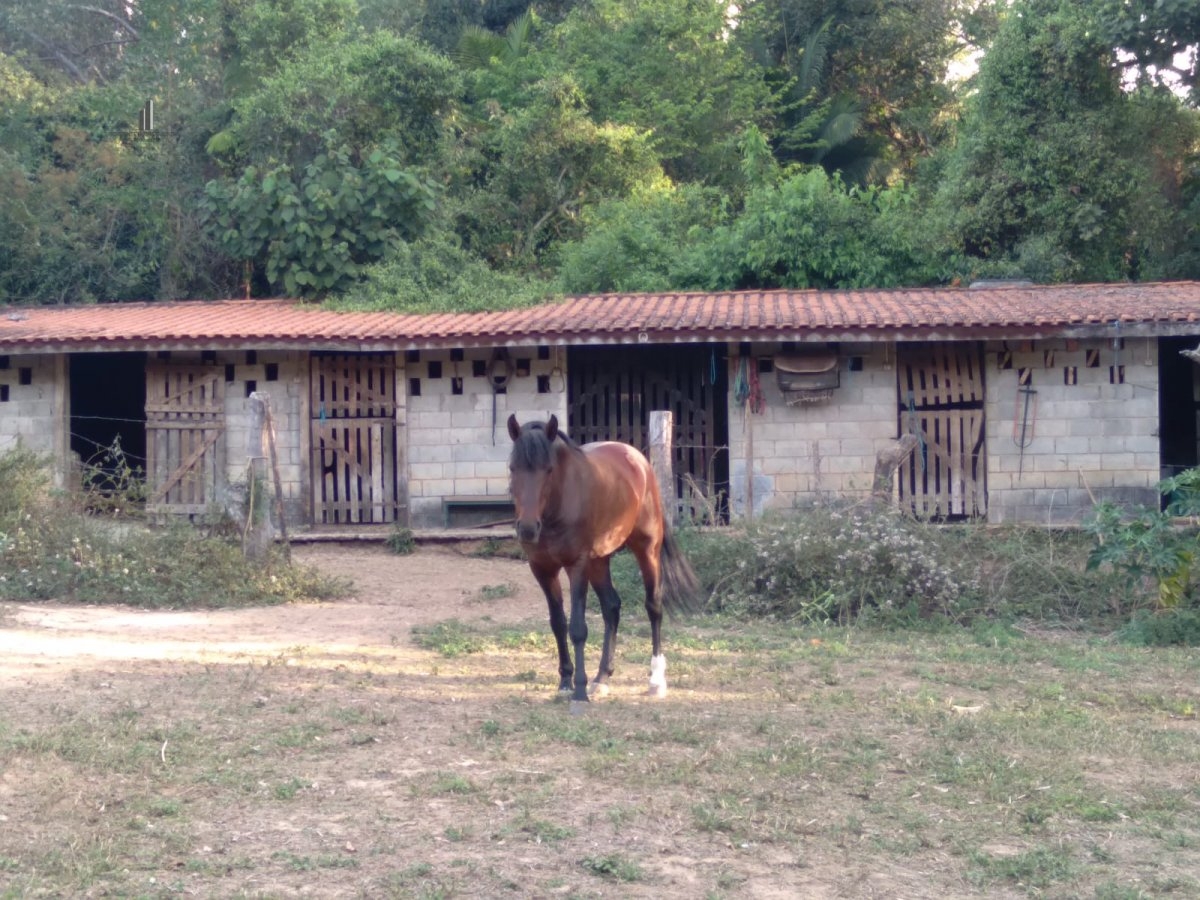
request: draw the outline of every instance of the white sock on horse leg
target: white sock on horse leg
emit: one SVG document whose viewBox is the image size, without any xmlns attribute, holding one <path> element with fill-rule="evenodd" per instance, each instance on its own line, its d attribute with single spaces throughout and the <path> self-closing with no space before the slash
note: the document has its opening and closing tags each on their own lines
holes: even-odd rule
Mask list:
<svg viewBox="0 0 1200 900">
<path fill-rule="evenodd" d="M 664 655 L 652 656 L 650 670 L 649 690 L 651 694 L 661 697 L 665 695 L 667 691 L 666 670 L 666 660 Z"/>
</svg>

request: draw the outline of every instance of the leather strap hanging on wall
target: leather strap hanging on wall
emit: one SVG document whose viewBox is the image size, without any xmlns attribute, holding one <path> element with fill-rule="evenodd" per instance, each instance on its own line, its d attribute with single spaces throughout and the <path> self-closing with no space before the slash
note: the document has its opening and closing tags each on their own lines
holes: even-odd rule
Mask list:
<svg viewBox="0 0 1200 900">
<path fill-rule="evenodd" d="M 488 381 L 492 389 L 492 439 L 493 447 L 496 443 L 497 403 L 497 396 L 501 391 L 506 389 L 513 375 L 514 367 L 505 350 L 501 348 L 496 350 L 488 367 L 487 374 Z"/>
</svg>

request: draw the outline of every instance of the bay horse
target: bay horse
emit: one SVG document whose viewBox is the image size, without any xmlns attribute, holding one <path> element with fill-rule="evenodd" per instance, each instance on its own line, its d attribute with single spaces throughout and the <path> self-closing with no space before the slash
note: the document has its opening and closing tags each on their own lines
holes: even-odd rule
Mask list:
<svg viewBox="0 0 1200 900">
<path fill-rule="evenodd" d="M 695 608 L 699 582 L 671 533 L 652 466 L 641 452 L 628 444 L 607 441 L 576 446 L 559 427 L 557 418 L 521 425 L 513 414 L 506 423 L 513 445 L 510 457 L 510 489 L 516 513 L 516 532 L 534 576 L 545 595 L 559 657 L 560 691 L 572 690 L 571 700 L 589 700 L 583 653 L 588 634 L 585 616 L 589 584 L 599 598 L 605 629 L 598 673 L 591 689 L 599 697 L 608 692 L 608 679 L 612 675 L 621 601 L 611 579 L 610 560 L 620 548 L 629 548 L 641 572 L 652 640 L 649 693 L 659 698 L 667 694 L 666 665 L 661 639 L 662 610 L 685 611 Z M 571 604 L 568 624 L 559 575 L 565 569 L 569 578 Z M 574 651 L 573 662 L 565 642 L 569 633 Z"/>
</svg>

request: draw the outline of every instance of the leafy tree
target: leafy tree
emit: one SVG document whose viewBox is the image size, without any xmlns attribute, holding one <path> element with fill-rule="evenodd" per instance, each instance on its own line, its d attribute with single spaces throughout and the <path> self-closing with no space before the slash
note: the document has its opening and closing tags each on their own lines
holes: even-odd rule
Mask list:
<svg viewBox="0 0 1200 900">
<path fill-rule="evenodd" d="M 760 73 L 728 38 L 727 4 L 713 0 L 645 0 L 633 4 L 616 0 L 599 0 L 573 9 L 553 34 L 547 51 L 546 69 L 570 74 L 593 121 L 626 126 L 651 135 L 665 172 L 674 180 L 719 183 L 737 169 L 737 137 L 744 127 L 769 116 L 769 100 Z"/>
<path fill-rule="evenodd" d="M 829 171 L 841 171 L 847 180 L 860 183 L 882 179 L 890 170 L 907 169 L 941 139 L 946 112 L 955 103 L 946 81 L 947 69 L 990 4 L 952 0 L 751 0 L 741 5 L 733 38 L 764 68 L 780 102 L 774 145 L 781 162 L 819 163 Z"/>
<path fill-rule="evenodd" d="M 921 240 L 920 211 L 911 192 L 902 187 L 884 189 L 847 187 L 837 175 L 830 176 L 818 167 L 789 173 L 779 181 L 750 191 L 740 216 L 727 225 L 713 230 L 700 257 L 709 261 L 708 271 L 700 273 L 695 287 L 711 290 L 762 288 L 818 288 L 886 286 L 927 282 L 937 271 L 936 254 Z"/>
<path fill-rule="evenodd" d="M 451 54 L 458 46 L 464 32 L 479 29 L 501 35 L 521 17 L 535 9 L 540 21 L 552 24 L 560 21 L 571 8 L 585 4 L 588 0 L 539 0 L 535 3 L 530 0 L 360 0 L 360 21 L 371 30 L 380 29 L 413 36 L 442 53 Z"/>
<path fill-rule="evenodd" d="M 385 259 L 364 268 L 358 281 L 330 303 L 337 308 L 397 311 L 411 313 L 446 312 L 472 312 L 519 307 L 546 300 L 552 288 L 535 278 L 516 273 L 498 271 L 460 246 L 448 231 L 432 231 L 415 241 L 399 241 Z"/>
<path fill-rule="evenodd" d="M 696 185 L 674 186 L 665 181 L 633 194 L 594 205 L 583 214 L 586 231 L 581 238 L 563 245 L 558 260 L 558 282 L 564 294 L 646 291 L 659 292 L 686 287 L 697 282 L 699 272 L 706 267 L 703 259 L 704 235 L 727 218 L 721 194 L 715 189 Z"/>
<path fill-rule="evenodd" d="M 953 245 L 982 272 L 1017 272 L 1041 280 L 1110 280 L 1135 276 L 1171 242 L 1166 236 L 1178 224 L 1161 171 L 1147 152 L 1147 127 L 1152 127 L 1174 148 L 1195 140 L 1195 123 L 1174 115 L 1154 126 L 1142 98 L 1122 93 L 1111 47 L 1089 17 L 1089 5 L 1081 0 L 1018 0 L 1004 19 L 995 42 L 979 65 L 978 92 L 969 102 L 957 143 L 936 172 L 939 179 L 938 201 Z"/>
<path fill-rule="evenodd" d="M 380 31 L 367 36 L 347 30 L 326 43 L 313 38 L 289 53 L 276 70 L 261 77 L 252 91 L 232 101 L 233 119 L 206 145 L 231 174 L 209 183 L 207 205 L 222 247 L 232 257 L 252 264 L 251 284 L 257 287 L 260 276 L 271 288 L 297 295 L 321 295 L 349 288 L 367 265 L 385 258 L 397 241 L 417 238 L 433 222 L 441 192 L 437 184 L 444 122 L 455 106 L 459 83 L 450 62 L 417 42 Z"/>
<path fill-rule="evenodd" d="M 559 242 L 577 237 L 581 232 L 581 211 L 590 205 L 624 194 L 662 178 L 649 135 L 628 126 L 598 125 L 589 117 L 577 87 L 568 78 L 547 78 L 523 89 L 523 104 L 495 108 L 491 118 L 465 137 L 471 155 L 463 157 L 457 185 L 456 226 L 467 247 L 498 266 L 537 270 L 546 252 Z"/>
<path fill-rule="evenodd" d="M 289 62 L 311 52 L 320 45 L 335 42 L 351 32 L 357 16 L 357 0 L 274 0 L 268 3 L 261 0 L 224 0 L 220 18 L 224 28 L 220 48 L 224 80 L 228 94 L 234 96 L 254 90 L 259 81 L 276 73 Z"/>
<path fill-rule="evenodd" d="M 1192 0 L 1100 0 L 1098 12 L 1099 20 L 1109 41 L 1131 54 L 1121 60 L 1123 66 L 1135 69 L 1137 76 L 1145 81 L 1163 86 L 1178 85 L 1191 91 L 1192 105 L 1200 104 L 1200 57 L 1196 48 L 1200 43 L 1200 7 Z"/>
<path fill-rule="evenodd" d="M 380 32 L 367 36 L 349 32 L 328 42 L 314 41 L 285 60 L 275 72 L 262 76 L 254 90 L 232 100 L 234 115 L 229 127 L 212 137 L 208 148 L 222 159 L 263 163 L 274 157 L 302 167 L 318 150 L 323 132 L 335 128 L 341 141 L 360 151 L 387 138 L 396 143 L 407 161 L 424 162 L 438 155 L 444 120 L 450 113 L 462 88 L 450 61 L 410 39 Z"/>
<path fill-rule="evenodd" d="M 595 207 L 584 216 L 589 228 L 583 239 L 567 244 L 561 252 L 559 280 L 565 292 L 698 290 L 874 286 L 933 283 L 945 277 L 949 262 L 938 251 L 916 192 L 900 184 L 886 189 L 849 186 L 817 167 L 781 169 L 774 161 L 764 135 L 751 127 L 741 140 L 743 185 L 738 203 L 712 188 L 664 185 Z"/>
<path fill-rule="evenodd" d="M 298 176 L 287 163 L 262 171 L 250 165 L 235 184 L 212 182 L 209 187 L 209 205 L 222 242 L 231 258 L 261 261 L 266 279 L 272 286 L 281 285 L 290 296 L 319 295 L 349 288 L 367 265 L 383 258 L 396 239 L 417 237 L 436 206 L 437 185 L 403 167 L 394 146 L 384 145 L 359 162 L 349 147 L 337 145 L 332 131 L 324 137 L 328 150 L 317 154 Z"/>
</svg>

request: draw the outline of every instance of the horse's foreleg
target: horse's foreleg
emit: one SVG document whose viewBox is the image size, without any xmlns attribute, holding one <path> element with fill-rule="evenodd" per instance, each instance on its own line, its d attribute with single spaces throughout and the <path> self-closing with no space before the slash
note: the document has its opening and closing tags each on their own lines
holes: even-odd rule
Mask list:
<svg viewBox="0 0 1200 900">
<path fill-rule="evenodd" d="M 586 671 L 584 663 L 584 654 L 588 631 L 585 617 L 588 586 L 588 582 L 582 571 L 575 570 L 569 572 L 571 603 L 571 609 L 568 630 L 574 649 L 573 701 L 588 701 Z"/>
<path fill-rule="evenodd" d="M 614 672 L 615 651 L 616 641 L 620 618 L 621 600 L 612 583 L 608 557 L 594 562 L 588 573 L 589 580 L 600 601 L 605 628 L 602 651 L 597 676 L 592 685 L 592 694 L 602 696 L 608 692 L 608 680 Z"/>
<path fill-rule="evenodd" d="M 534 569 L 534 575 L 545 595 L 548 607 L 550 627 L 556 642 L 559 661 L 559 670 L 560 678 L 559 691 L 571 690 L 571 683 L 574 670 L 567 644 L 568 627 L 558 570 L 551 572 Z"/>
</svg>

